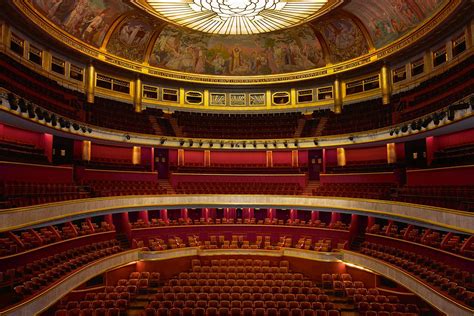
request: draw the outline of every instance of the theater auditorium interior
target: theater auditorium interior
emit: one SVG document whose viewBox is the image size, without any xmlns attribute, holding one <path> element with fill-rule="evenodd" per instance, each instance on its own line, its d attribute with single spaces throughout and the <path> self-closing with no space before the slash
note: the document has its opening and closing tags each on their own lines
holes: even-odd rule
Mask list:
<svg viewBox="0 0 474 316">
<path fill-rule="evenodd" d="M 0 0 L 0 316 L 443 316 L 474 315 L 474 1 L 468 0 Z"/>
</svg>

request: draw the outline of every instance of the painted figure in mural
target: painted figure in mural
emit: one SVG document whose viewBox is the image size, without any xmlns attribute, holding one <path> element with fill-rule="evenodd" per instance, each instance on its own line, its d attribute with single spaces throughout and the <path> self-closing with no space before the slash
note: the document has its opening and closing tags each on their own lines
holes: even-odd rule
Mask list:
<svg viewBox="0 0 474 316">
<path fill-rule="evenodd" d="M 76 4 L 74 8 L 71 12 L 68 17 L 64 22 L 63 25 L 65 28 L 67 30 L 74 33 L 78 31 L 79 29 L 80 23 L 82 23 L 84 18 L 87 13 L 88 7 L 88 0 L 79 0 Z"/>
<path fill-rule="evenodd" d="M 91 41 L 96 31 L 101 27 L 104 22 L 105 11 L 102 11 L 100 14 L 94 17 L 87 22 L 85 29 L 82 35 L 82 38 L 87 41 Z"/>
<path fill-rule="evenodd" d="M 175 70 L 199 73 L 206 73 L 220 75 L 258 75 L 296 71 L 323 66 L 322 51 L 319 43 L 313 31 L 308 27 L 286 30 L 280 33 L 273 33 L 265 35 L 235 37 L 237 36 L 213 35 L 188 30 L 171 26 L 166 26 L 155 43 L 150 59 L 150 65 Z M 187 62 L 178 63 L 170 59 L 178 58 Z M 194 57 L 194 63 L 188 62 L 192 53 Z"/>
</svg>

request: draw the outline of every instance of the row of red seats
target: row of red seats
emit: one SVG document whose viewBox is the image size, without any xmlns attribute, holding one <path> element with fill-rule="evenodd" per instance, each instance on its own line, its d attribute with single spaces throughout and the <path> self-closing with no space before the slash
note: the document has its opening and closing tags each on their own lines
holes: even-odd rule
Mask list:
<svg viewBox="0 0 474 316">
<path fill-rule="evenodd" d="M 254 182 L 244 183 L 222 182 L 181 182 L 175 189 L 178 194 L 272 194 L 295 195 L 302 194 L 302 188 L 299 184 L 293 183 L 262 183 Z"/>
<path fill-rule="evenodd" d="M 319 310 L 307 309 L 303 310 L 299 309 L 293 309 L 283 308 L 279 309 L 273 308 L 228 308 L 222 308 L 210 307 L 204 308 L 200 307 L 194 308 L 187 307 L 181 308 L 159 308 L 157 309 L 149 307 L 145 311 L 145 316 L 340 316 L 340 312 L 337 310 Z"/>
<path fill-rule="evenodd" d="M 474 307 L 474 274 L 456 269 L 454 269 L 438 261 L 414 253 L 391 247 L 365 242 L 364 242 L 361 249 L 361 253 L 372 256 L 400 267 L 413 274 L 440 290 L 469 306 Z"/>
</svg>

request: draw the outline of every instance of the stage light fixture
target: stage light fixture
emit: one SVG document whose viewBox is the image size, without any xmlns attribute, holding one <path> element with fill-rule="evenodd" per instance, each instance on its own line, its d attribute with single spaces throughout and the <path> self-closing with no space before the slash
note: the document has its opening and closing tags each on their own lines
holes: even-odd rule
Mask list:
<svg viewBox="0 0 474 316">
<path fill-rule="evenodd" d="M 189 140 L 189 147 L 192 147 L 194 143 L 193 140 Z"/>
<path fill-rule="evenodd" d="M 163 145 L 166 141 L 166 139 L 165 138 L 161 138 L 160 140 L 160 144 Z"/>
<path fill-rule="evenodd" d="M 314 141 L 313 139 L 314 145 L 318 146 L 316 145 L 320 144 L 317 142 L 319 141 L 315 139 Z"/>
<path fill-rule="evenodd" d="M 92 131 L 92 128 L 88 127 L 90 128 L 87 128 L 88 133 L 92 133 L 93 129 Z"/>
<path fill-rule="evenodd" d="M 210 148 L 214 147 L 213 146 L 213 142 L 210 142 L 209 145 Z"/>
<path fill-rule="evenodd" d="M 183 146 L 185 142 L 184 140 L 180 140 L 179 142 L 180 146 Z"/>
<path fill-rule="evenodd" d="M 351 141 L 355 140 L 354 139 L 354 137 L 353 136 L 349 136 L 348 140 L 349 139 Z"/>
<path fill-rule="evenodd" d="M 77 131 L 78 129 L 79 131 L 80 127 L 77 123 L 73 123 L 72 125 L 73 129 Z"/>
<path fill-rule="evenodd" d="M 402 126 L 401 131 L 403 133 L 407 132 L 408 130 L 408 124 L 407 126 L 406 124 Z"/>
</svg>

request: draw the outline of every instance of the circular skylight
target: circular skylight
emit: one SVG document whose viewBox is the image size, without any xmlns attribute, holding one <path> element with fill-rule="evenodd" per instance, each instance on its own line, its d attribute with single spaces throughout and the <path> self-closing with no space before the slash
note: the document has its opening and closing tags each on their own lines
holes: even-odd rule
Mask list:
<svg viewBox="0 0 474 316">
<path fill-rule="evenodd" d="M 146 0 L 149 5 L 160 15 L 175 23 L 200 31 L 208 33 L 221 34 L 255 34 L 269 32 L 293 26 L 311 17 L 329 1 L 327 0 Z"/>
</svg>

